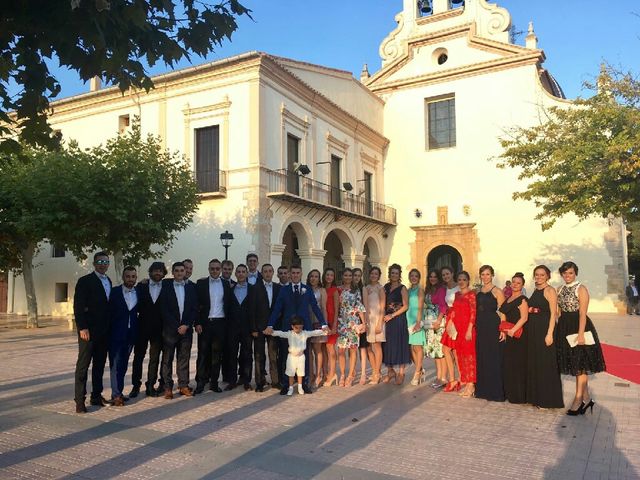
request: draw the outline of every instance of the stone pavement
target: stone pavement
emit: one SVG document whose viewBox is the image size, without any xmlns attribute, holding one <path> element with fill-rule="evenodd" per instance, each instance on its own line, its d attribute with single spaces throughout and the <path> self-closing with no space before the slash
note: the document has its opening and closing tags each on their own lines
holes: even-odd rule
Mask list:
<svg viewBox="0 0 640 480">
<path fill-rule="evenodd" d="M 140 398 L 129 401 L 124 408 L 89 408 L 89 414 L 75 415 L 73 400 L 73 372 L 77 349 L 75 334 L 67 330 L 65 320 L 34 330 L 0 327 L 0 479 L 95 479 L 118 478 L 194 479 L 198 478 L 290 480 L 308 478 L 331 479 L 514 479 L 623 479 L 640 478 L 640 387 L 607 374 L 596 375 L 591 382 L 593 396 L 597 402 L 593 415 L 572 418 L 560 411 L 460 398 L 454 394 L 435 392 L 425 384 L 418 387 L 389 385 L 322 388 L 313 395 L 282 397 L 274 390 L 261 394 L 237 390 L 220 394 L 209 392 L 191 399 Z M 600 337 L 610 344 L 639 348 L 640 317 L 593 315 Z M 572 399 L 573 383 L 568 376 L 564 381 L 565 403 Z M 432 379 L 433 362 L 424 360 Z"/>
</svg>

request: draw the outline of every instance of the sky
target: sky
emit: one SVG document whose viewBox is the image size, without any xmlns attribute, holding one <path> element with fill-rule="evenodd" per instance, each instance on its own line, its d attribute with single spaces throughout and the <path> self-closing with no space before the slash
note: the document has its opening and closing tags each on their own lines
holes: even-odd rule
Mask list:
<svg viewBox="0 0 640 480">
<path fill-rule="evenodd" d="M 252 10 L 253 20 L 242 18 L 230 42 L 226 42 L 207 58 L 193 57 L 194 65 L 254 50 L 349 71 L 358 79 L 363 64 L 367 62 L 371 75 L 381 67 L 378 45 L 396 25 L 393 17 L 402 10 L 402 0 L 325 0 L 317 1 L 287 0 L 241 0 L 244 5 Z M 597 75 L 600 63 L 604 61 L 638 73 L 640 65 L 640 1 L 529 0 L 502 0 L 497 3 L 509 10 L 517 30 L 525 31 L 517 42 L 523 45 L 529 21 L 533 21 L 539 48 L 543 49 L 547 59 L 544 65 L 559 82 L 568 98 L 590 95 L 582 87 L 582 82 L 591 80 Z M 58 69 L 56 73 L 62 85 L 61 98 L 88 91 L 88 83 L 83 83 L 74 72 Z M 159 63 L 149 71 L 153 74 L 166 73 L 169 69 Z M 184 60 L 178 67 L 186 67 L 192 65 Z"/>
</svg>

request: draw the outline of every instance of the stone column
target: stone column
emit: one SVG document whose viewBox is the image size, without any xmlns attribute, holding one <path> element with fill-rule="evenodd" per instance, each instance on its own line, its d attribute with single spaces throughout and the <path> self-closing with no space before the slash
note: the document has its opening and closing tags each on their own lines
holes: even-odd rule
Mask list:
<svg viewBox="0 0 640 480">
<path fill-rule="evenodd" d="M 356 254 L 345 254 L 341 256 L 341 257 L 345 263 L 345 268 L 358 268 L 362 269 L 364 265 L 364 261 L 367 259 L 366 255 Z"/>
<path fill-rule="evenodd" d="M 322 273 L 324 266 L 324 258 L 327 252 L 326 250 L 318 249 L 297 249 L 296 252 L 300 258 L 303 275 L 303 283 L 309 271 L 316 269 Z"/>
<path fill-rule="evenodd" d="M 282 244 L 271 244 L 271 251 L 270 262 L 276 271 L 281 264 L 282 266 L 282 257 L 287 245 Z"/>
</svg>

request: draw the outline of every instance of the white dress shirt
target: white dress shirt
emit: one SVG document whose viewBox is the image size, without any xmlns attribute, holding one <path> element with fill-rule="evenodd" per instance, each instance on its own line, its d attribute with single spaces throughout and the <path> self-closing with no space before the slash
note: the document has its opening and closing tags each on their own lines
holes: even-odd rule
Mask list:
<svg viewBox="0 0 640 480">
<path fill-rule="evenodd" d="M 111 284 L 107 275 L 101 274 L 96 271 L 95 274 L 97 275 L 103 286 L 107 299 L 110 297 L 111 288 Z"/>
<path fill-rule="evenodd" d="M 174 281 L 173 283 L 174 289 L 176 296 L 179 309 L 180 319 L 181 321 L 183 316 L 184 311 L 185 293 L 185 287 L 184 282 L 180 282 Z"/>
<path fill-rule="evenodd" d="M 301 333 L 296 333 L 292 330 L 286 331 L 282 331 L 274 330 L 272 334 L 274 336 L 288 339 L 288 353 L 295 356 L 303 355 L 306 348 L 307 339 L 311 337 L 327 335 L 325 330 L 301 331 Z"/>
<path fill-rule="evenodd" d="M 215 278 L 209 277 L 209 288 L 210 308 L 208 318 L 222 318 L 225 316 L 223 306 L 224 290 L 221 277 Z"/>
<path fill-rule="evenodd" d="M 123 285 L 122 288 L 123 295 L 129 311 L 131 311 L 137 304 L 137 295 L 135 287 L 130 289 Z"/>
<path fill-rule="evenodd" d="M 254 285 L 256 284 L 258 277 L 258 272 L 257 270 L 254 272 L 248 272 L 247 281 L 249 284 Z"/>
<path fill-rule="evenodd" d="M 162 285 L 162 281 L 158 282 L 155 282 L 151 280 L 149 282 L 149 290 L 152 301 L 155 304 L 157 301 L 161 292 Z"/>
</svg>

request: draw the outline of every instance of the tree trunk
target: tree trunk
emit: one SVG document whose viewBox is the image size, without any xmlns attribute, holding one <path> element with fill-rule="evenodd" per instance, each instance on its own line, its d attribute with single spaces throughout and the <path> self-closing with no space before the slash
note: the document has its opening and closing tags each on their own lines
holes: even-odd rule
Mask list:
<svg viewBox="0 0 640 480">
<path fill-rule="evenodd" d="M 22 251 L 22 272 L 24 281 L 27 304 L 27 328 L 38 328 L 38 314 L 36 294 L 33 275 L 33 258 L 35 251 L 35 244 L 29 243 Z"/>
<path fill-rule="evenodd" d="M 113 284 L 119 284 L 122 278 L 123 268 L 124 270 L 123 251 L 119 250 L 114 253 L 114 265 L 116 278 L 114 280 Z"/>
</svg>

